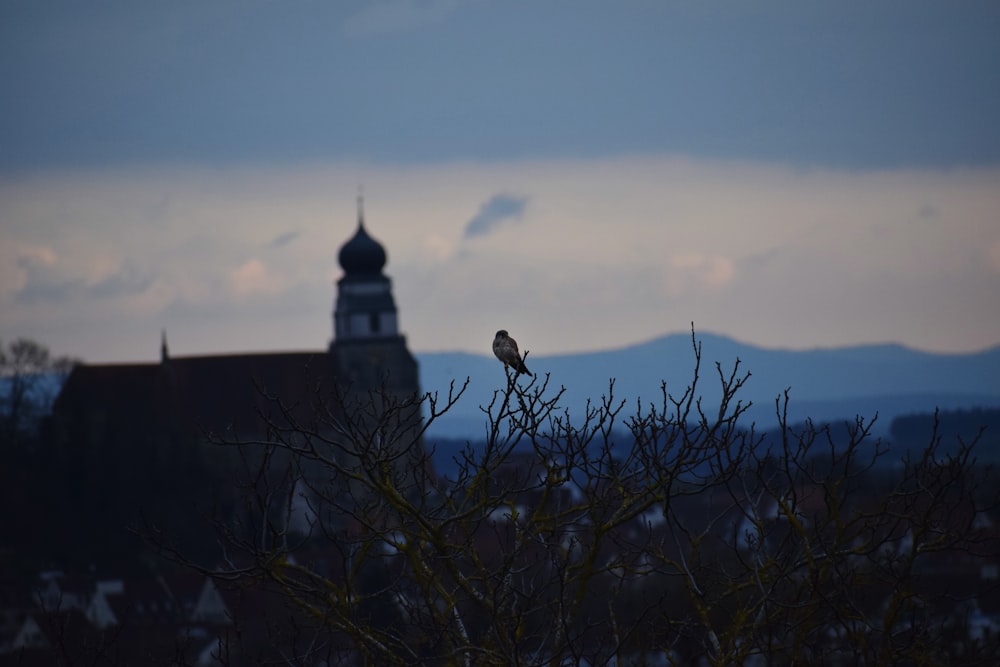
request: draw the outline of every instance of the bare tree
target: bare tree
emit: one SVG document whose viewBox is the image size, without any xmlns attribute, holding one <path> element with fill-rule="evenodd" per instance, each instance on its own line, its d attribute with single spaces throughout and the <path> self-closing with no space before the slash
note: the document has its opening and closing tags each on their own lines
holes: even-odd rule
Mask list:
<svg viewBox="0 0 1000 667">
<path fill-rule="evenodd" d="M 3 422 L 3 437 L 9 442 L 13 442 L 34 429 L 39 419 L 47 411 L 56 395 L 62 382 L 77 362 L 69 357 L 53 358 L 45 346 L 33 340 L 20 338 L 6 346 L 0 345 L 0 381 L 3 385 L 0 391 L 0 416 Z"/>
<path fill-rule="evenodd" d="M 942 664 L 1000 658 L 997 636 L 970 632 L 967 624 L 982 587 L 941 589 L 941 573 L 960 561 L 972 567 L 1000 554 L 990 516 L 997 499 L 996 477 L 974 461 L 975 442 L 943 443 L 935 432 L 916 455 L 903 457 L 871 435 L 873 422 L 860 418 L 843 428 L 787 422 L 788 392 L 776 399 L 779 428 L 764 433 L 742 419 L 748 407 L 738 396 L 750 376 L 737 359 L 730 370 L 716 363 L 710 389 L 704 390 L 701 346 L 692 332 L 694 371 L 690 385 L 676 390 L 664 385 L 658 402 L 628 406 L 614 396 L 614 383 L 579 416 L 560 406 L 563 391 L 548 379 L 511 376 L 483 409 L 486 440 L 457 454 L 454 479 L 436 477 L 425 444 L 425 430 L 461 399 L 465 386 L 453 384 L 447 395 L 406 396 L 335 388 L 307 412 L 273 401 L 266 438 L 225 443 L 241 451 L 246 495 L 242 511 L 219 524 L 224 551 L 220 562 L 199 565 L 222 584 L 265 587 L 294 608 L 295 628 L 309 627 L 296 649 L 297 664 L 561 665 L 566 664 L 853 664 Z"/>
</svg>

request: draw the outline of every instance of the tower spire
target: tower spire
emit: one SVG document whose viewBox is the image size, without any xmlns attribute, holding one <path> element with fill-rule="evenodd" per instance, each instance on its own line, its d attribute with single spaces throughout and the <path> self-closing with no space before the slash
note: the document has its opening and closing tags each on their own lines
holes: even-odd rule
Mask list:
<svg viewBox="0 0 1000 667">
<path fill-rule="evenodd" d="M 334 311 L 334 342 L 354 342 L 366 340 L 386 340 L 399 338 L 396 308 L 391 289 L 391 281 L 383 272 L 387 257 L 384 247 L 367 232 L 364 222 L 363 192 L 360 187 L 357 202 L 358 226 L 354 236 L 339 249 L 338 260 L 345 274 L 339 279 Z"/>
<path fill-rule="evenodd" d="M 167 335 L 166 330 L 164 327 L 161 331 L 161 363 L 166 363 L 169 359 L 169 352 L 167 340 Z"/>
<path fill-rule="evenodd" d="M 364 228 L 364 192 L 363 185 L 359 185 L 358 189 L 357 202 L 357 209 L 358 223 L 360 228 Z"/>
</svg>

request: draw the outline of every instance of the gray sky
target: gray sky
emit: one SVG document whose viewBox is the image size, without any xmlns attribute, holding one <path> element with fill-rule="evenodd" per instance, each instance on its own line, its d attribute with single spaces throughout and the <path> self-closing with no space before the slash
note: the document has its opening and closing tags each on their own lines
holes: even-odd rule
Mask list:
<svg viewBox="0 0 1000 667">
<path fill-rule="evenodd" d="M 356 191 L 364 185 L 368 228 L 387 248 L 403 328 L 415 350 L 461 349 L 488 353 L 494 330 L 507 327 L 534 355 L 618 346 L 695 326 L 770 347 L 808 347 L 894 340 L 932 351 L 975 350 L 1000 342 L 1000 6 L 992 2 L 618 2 L 217 0 L 162 3 L 0 0 L 0 340 L 30 335 L 60 353 L 101 361 L 156 358 L 160 329 L 166 327 L 175 354 L 321 348 L 328 343 L 338 247 L 354 232 Z"/>
</svg>

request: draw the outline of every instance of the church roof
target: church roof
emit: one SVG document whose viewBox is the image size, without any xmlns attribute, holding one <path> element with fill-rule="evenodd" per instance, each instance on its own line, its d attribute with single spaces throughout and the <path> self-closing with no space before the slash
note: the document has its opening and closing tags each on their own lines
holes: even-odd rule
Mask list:
<svg viewBox="0 0 1000 667">
<path fill-rule="evenodd" d="M 308 417 L 316 414 L 315 405 L 333 391 L 337 373 L 334 358 L 325 351 L 309 352 L 222 355 L 198 357 L 172 357 L 161 363 L 145 364 L 79 365 L 72 371 L 52 409 L 56 416 L 88 416 L 130 425 L 148 432 L 179 429 L 186 433 L 229 435 L 260 433 L 269 417 L 282 422 L 281 406 L 285 406 L 296 416 Z"/>
</svg>

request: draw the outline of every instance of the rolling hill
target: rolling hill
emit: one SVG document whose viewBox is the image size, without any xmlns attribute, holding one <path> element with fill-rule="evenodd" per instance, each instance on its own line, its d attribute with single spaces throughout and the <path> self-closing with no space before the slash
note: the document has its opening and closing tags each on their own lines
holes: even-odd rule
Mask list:
<svg viewBox="0 0 1000 667">
<path fill-rule="evenodd" d="M 878 415 L 875 432 L 886 433 L 894 416 L 945 409 L 1000 406 L 1000 346 L 971 354 L 945 354 L 921 352 L 895 343 L 799 351 L 761 348 L 715 334 L 697 334 L 702 351 L 699 393 L 709 405 L 720 396 L 716 361 L 728 376 L 738 358 L 741 370 L 752 374 L 739 397 L 753 404 L 745 420 L 767 428 L 775 423 L 775 400 L 788 387 L 791 399 L 788 413 L 791 420 L 833 421 Z M 661 402 L 663 383 L 669 393 L 679 396 L 692 381 L 695 358 L 690 334 L 672 334 L 618 349 L 576 354 L 528 357 L 528 367 L 541 376 L 547 376 L 552 387 L 566 386 L 563 404 L 572 414 L 581 414 L 588 399 L 597 399 L 608 393 L 610 380 L 614 378 L 614 397 L 635 405 L 635 400 Z M 470 382 L 466 393 L 452 411 L 429 429 L 430 437 L 479 438 L 485 431 L 485 418 L 479 406 L 489 404 L 494 392 L 506 385 L 503 367 L 490 354 L 446 353 L 418 353 L 423 390 L 446 393 L 450 381 Z"/>
</svg>

